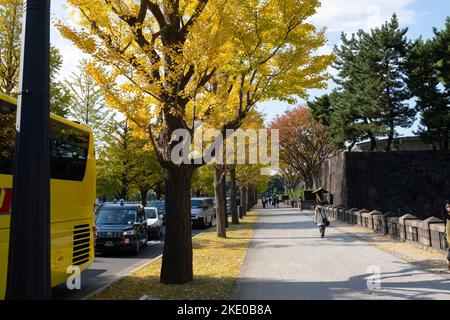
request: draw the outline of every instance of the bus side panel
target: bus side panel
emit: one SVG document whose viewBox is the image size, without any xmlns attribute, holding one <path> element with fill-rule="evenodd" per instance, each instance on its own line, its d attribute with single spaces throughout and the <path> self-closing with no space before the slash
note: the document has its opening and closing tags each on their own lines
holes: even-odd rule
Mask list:
<svg viewBox="0 0 450 320">
<path fill-rule="evenodd" d="M 8 258 L 7 260 L 8 254 L 9 233 L 9 229 L 0 229 L 0 258 L 1 256 L 0 263 L 0 300 L 4 299 L 6 288 L 7 273 L 8 263 Z M 6 256 L 6 259 L 2 258 Z"/>
<path fill-rule="evenodd" d="M 94 257 L 93 232 L 92 234 L 93 220 L 91 219 L 83 219 L 85 220 L 80 220 L 56 223 L 52 223 L 51 227 L 52 231 L 52 254 L 51 252 L 52 287 L 61 284 L 66 283 L 67 279 L 75 272 L 70 267 L 75 265 L 79 267 L 81 271 L 87 269 L 92 262 Z M 77 230 L 77 226 L 86 226 L 89 231 L 88 239 L 84 248 L 88 248 L 89 254 L 88 261 L 81 264 L 74 263 L 74 230 Z"/>
<path fill-rule="evenodd" d="M 4 298 L 6 288 L 7 272 L 8 261 L 9 241 L 10 214 L 5 214 L 5 212 L 0 212 L 0 300 Z M 11 190 L 12 186 L 12 176 L 4 175 L 0 175 L 0 208 L 4 211 L 9 212 L 9 204 L 6 204 L 6 194 L 5 190 Z"/>
<path fill-rule="evenodd" d="M 72 221 L 60 223 L 51 223 L 51 285 L 55 286 L 66 282 L 68 278 L 73 272 L 67 268 L 73 265 L 73 231 L 76 226 L 81 225 L 88 225 L 90 230 L 92 230 L 93 224 L 93 219 L 85 219 L 83 220 Z M 3 259 L 0 259 L 0 300 L 4 299 L 6 287 L 8 260 L 9 228 L 5 229 L 0 229 L 0 255 Z M 81 271 L 87 269 L 94 259 L 94 251 L 93 236 L 91 231 L 89 242 L 89 258 L 88 262 L 78 265 Z"/>
<path fill-rule="evenodd" d="M 94 257 L 94 236 L 93 232 L 94 220 L 95 185 L 96 173 L 93 143 L 90 143 L 88 160 L 86 170 L 85 179 L 81 182 L 57 180 L 51 180 L 51 254 L 52 286 L 65 283 L 68 277 L 67 268 L 73 264 L 74 260 L 74 234 L 77 229 L 81 227 L 89 229 L 90 235 L 88 244 L 89 248 L 89 254 L 88 261 L 82 260 L 82 263 L 78 265 L 81 270 L 85 270 L 92 264 Z M 0 214 L 0 299 L 4 298 L 6 287 L 6 283 L 8 259 L 10 218 L 10 214 Z M 12 176 L 8 175 L 0 175 L 0 202 L 4 201 L 4 188 L 12 189 Z M 91 132 L 91 137 L 90 141 L 94 140 Z"/>
<path fill-rule="evenodd" d="M 81 271 L 85 270 L 92 264 L 94 257 L 94 246 L 95 236 L 93 231 L 94 223 L 94 207 L 96 191 L 96 174 L 94 150 L 92 133 L 90 133 L 90 140 L 87 164 L 85 174 L 83 181 L 51 180 L 51 215 L 53 240 L 52 241 L 52 285 L 55 286 L 65 282 L 70 274 L 66 273 L 69 266 L 76 265 L 80 267 Z M 88 260 L 79 258 L 86 249 L 89 245 L 89 251 Z M 86 234 L 89 229 L 89 239 L 82 234 Z"/>
</svg>

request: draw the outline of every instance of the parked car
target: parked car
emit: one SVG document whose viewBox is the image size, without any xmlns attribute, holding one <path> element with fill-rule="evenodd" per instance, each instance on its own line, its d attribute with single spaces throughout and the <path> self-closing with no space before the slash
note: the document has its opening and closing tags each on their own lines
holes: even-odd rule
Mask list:
<svg viewBox="0 0 450 320">
<path fill-rule="evenodd" d="M 212 226 L 212 224 L 215 213 L 213 198 L 191 198 L 191 219 L 194 226 L 198 226 L 206 228 L 208 226 Z"/>
<path fill-rule="evenodd" d="M 147 222 L 145 218 L 145 214 L 144 207 L 139 204 L 128 204 L 122 202 L 115 204 L 106 204 L 102 206 L 97 215 L 96 220 L 96 237 L 95 250 L 99 252 L 118 251 L 130 251 L 138 254 L 141 247 L 147 245 L 148 241 Z"/>
<path fill-rule="evenodd" d="M 226 202 L 226 214 L 227 216 L 231 215 L 231 201 L 229 197 L 227 197 Z M 217 215 L 216 199 L 214 197 L 213 201 L 214 205 L 214 217 L 218 216 Z"/>
<path fill-rule="evenodd" d="M 163 224 L 164 226 L 166 222 L 165 207 L 165 201 L 163 200 L 154 200 L 149 203 L 148 207 L 153 207 L 158 209 L 159 212 L 160 213 L 158 214 L 163 216 Z"/>
<path fill-rule="evenodd" d="M 146 207 L 145 209 L 144 207 L 146 222 L 147 220 L 147 230 L 149 238 L 150 239 L 154 239 L 158 240 L 162 238 L 163 218 L 163 216 L 159 214 L 159 210 L 155 207 Z"/>
</svg>

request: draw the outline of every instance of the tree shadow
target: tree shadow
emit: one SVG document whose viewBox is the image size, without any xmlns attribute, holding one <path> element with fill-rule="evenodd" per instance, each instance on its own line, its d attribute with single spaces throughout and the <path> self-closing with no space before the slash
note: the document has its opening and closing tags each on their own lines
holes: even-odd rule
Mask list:
<svg viewBox="0 0 450 320">
<path fill-rule="evenodd" d="M 344 281 L 299 281 L 265 280 L 248 278 L 244 278 L 239 280 L 236 293 L 233 298 L 239 300 L 341 300 L 359 300 L 398 299 L 413 300 L 450 299 L 450 282 L 444 279 L 419 281 L 409 279 L 418 275 L 418 269 L 406 267 L 399 272 L 386 272 L 380 274 L 380 288 L 373 290 L 368 289 L 368 281 L 371 282 L 368 274 L 363 274 L 351 277 Z M 393 281 L 393 279 L 403 279 L 406 281 Z"/>
</svg>

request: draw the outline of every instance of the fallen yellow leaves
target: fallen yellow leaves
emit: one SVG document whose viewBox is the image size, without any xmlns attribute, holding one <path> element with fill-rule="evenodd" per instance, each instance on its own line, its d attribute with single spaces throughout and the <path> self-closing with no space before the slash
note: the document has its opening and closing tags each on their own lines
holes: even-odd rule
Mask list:
<svg viewBox="0 0 450 320">
<path fill-rule="evenodd" d="M 121 280 L 95 295 L 90 299 L 101 300 L 136 300 L 145 295 L 160 299 L 191 300 L 204 300 L 213 299 L 220 300 L 231 299 L 236 289 L 236 284 L 249 242 L 252 238 L 254 227 L 257 217 L 256 212 L 249 212 L 239 225 L 231 225 L 227 232 L 227 239 L 217 238 L 215 228 L 212 228 L 199 236 L 193 239 L 193 264 L 194 282 L 183 285 L 162 285 L 159 281 L 161 266 L 161 258 L 153 261 L 133 274 Z"/>
</svg>

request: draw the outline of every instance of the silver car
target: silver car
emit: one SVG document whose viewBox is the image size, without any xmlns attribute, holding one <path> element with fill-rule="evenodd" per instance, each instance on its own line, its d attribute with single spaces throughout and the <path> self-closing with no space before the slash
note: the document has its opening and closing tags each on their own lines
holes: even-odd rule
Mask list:
<svg viewBox="0 0 450 320">
<path fill-rule="evenodd" d="M 215 213 L 213 198 L 191 198 L 191 219 L 194 226 L 204 227 L 205 228 L 212 225 Z"/>
<path fill-rule="evenodd" d="M 150 239 L 160 240 L 162 237 L 163 219 L 163 216 L 159 214 L 159 212 L 158 208 L 154 207 L 146 207 L 145 209 L 144 207 L 146 222 L 147 220 L 147 228 L 149 240 Z"/>
</svg>

